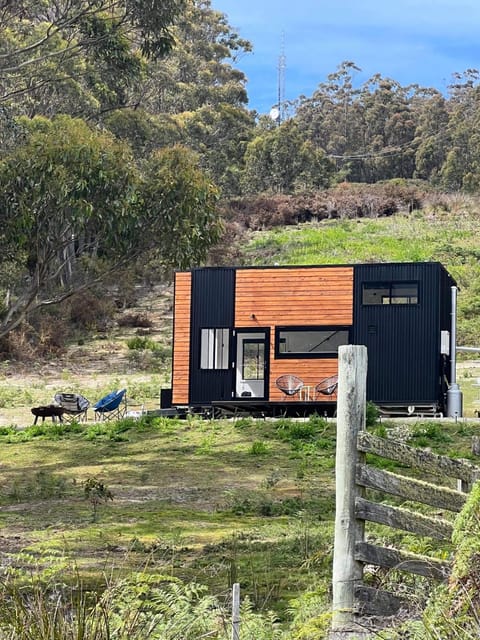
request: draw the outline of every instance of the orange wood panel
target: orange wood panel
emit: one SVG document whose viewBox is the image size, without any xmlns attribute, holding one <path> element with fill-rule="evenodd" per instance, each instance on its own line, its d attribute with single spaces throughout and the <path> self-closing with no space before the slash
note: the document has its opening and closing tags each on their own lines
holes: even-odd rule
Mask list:
<svg viewBox="0 0 480 640">
<path fill-rule="evenodd" d="M 351 325 L 353 313 L 353 267 L 299 268 L 292 267 L 284 269 L 241 269 L 236 272 L 235 319 L 235 327 L 259 327 L 284 325 L 319 325 L 338 324 Z"/>
<path fill-rule="evenodd" d="M 174 329 L 173 352 L 172 400 L 173 404 L 187 404 L 189 400 L 190 336 L 191 289 L 191 272 L 175 273 Z"/>
<path fill-rule="evenodd" d="M 235 327 L 271 327 L 269 400 L 273 401 L 295 402 L 299 400 L 298 396 L 289 397 L 276 388 L 275 379 L 284 374 L 294 374 L 303 380 L 306 386 L 310 387 L 310 399 L 320 401 L 336 400 L 336 395 L 314 397 L 314 388 L 323 379 L 338 373 L 338 360 L 334 358 L 302 359 L 275 359 L 275 326 L 300 326 L 345 325 L 350 326 L 353 322 L 353 267 L 302 268 L 238 270 L 236 274 Z"/>
</svg>

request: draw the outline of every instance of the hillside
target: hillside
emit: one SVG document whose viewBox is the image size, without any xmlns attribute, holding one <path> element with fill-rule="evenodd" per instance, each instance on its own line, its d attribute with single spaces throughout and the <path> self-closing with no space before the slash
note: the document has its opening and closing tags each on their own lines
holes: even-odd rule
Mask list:
<svg viewBox="0 0 480 640">
<path fill-rule="evenodd" d="M 3 550 L 0 558 L 3 565 L 31 572 L 35 566 L 46 580 L 69 579 L 78 571 L 87 588 L 102 586 L 105 572 L 116 579 L 136 575 L 167 576 L 207 585 L 211 593 L 227 599 L 232 581 L 240 580 L 243 598 L 248 597 L 257 613 L 273 609 L 278 631 L 256 631 L 251 640 L 281 638 L 321 639 L 329 605 L 334 498 L 335 423 L 314 417 L 307 421 L 242 419 L 223 421 L 146 419 L 104 424 L 92 422 L 71 427 L 53 426 L 49 421 L 31 428 L 30 406 L 48 402 L 58 389 L 80 392 L 93 400 L 114 388 L 127 386 L 130 402 L 156 409 L 160 387 L 169 385 L 172 302 L 171 287 L 137 288 L 136 303 L 116 312 L 115 321 L 107 330 L 73 342 L 53 359 L 4 363 L 0 389 L 1 448 L 0 493 Z M 373 218 L 313 220 L 266 230 L 244 230 L 238 251 L 244 264 L 332 264 L 375 261 L 441 260 L 460 282 L 461 339 L 475 345 L 479 335 L 475 299 L 479 276 L 475 200 L 452 198 L 451 211 L 433 208 Z M 467 359 L 458 366 L 468 420 L 460 423 L 412 420 L 400 425 L 383 421 L 378 432 L 391 431 L 419 446 L 456 457 L 471 458 L 471 438 L 478 430 L 478 419 L 472 420 L 479 398 L 474 382 L 480 375 L 480 360 Z M 417 552 L 426 548 L 443 558 L 451 549 L 376 528 L 371 533 L 390 545 L 401 544 Z M 99 479 L 113 493 L 113 500 L 100 501 L 96 517 L 84 490 L 86 481 Z M 411 583 L 410 587 L 421 606 L 426 587 Z M 138 319 L 148 319 L 147 327 L 138 326 Z M 381 574 L 374 580 L 389 580 Z"/>
<path fill-rule="evenodd" d="M 428 196 L 421 209 L 400 209 L 394 213 L 375 210 L 368 216 L 357 217 L 345 214 L 335 220 L 324 215 L 313 221 L 296 223 L 292 220 L 289 225 L 270 223 L 266 229 L 247 230 L 242 237 L 242 263 L 250 265 L 350 264 L 354 263 L 438 261 L 445 265 L 459 286 L 459 312 L 458 345 L 480 346 L 480 238 L 478 233 L 480 201 L 475 197 L 444 194 L 436 197 Z"/>
<path fill-rule="evenodd" d="M 237 230 L 224 252 L 222 246 L 212 254 L 213 264 L 226 264 L 262 265 L 331 264 L 369 262 L 438 260 L 446 266 L 459 285 L 458 345 L 480 346 L 480 240 L 477 233 L 479 201 L 473 197 L 444 195 L 427 198 L 424 208 L 409 212 L 406 205 L 395 213 L 380 215 L 376 209 L 371 217 L 352 218 L 341 212 L 342 217 L 332 219 L 326 212 L 307 222 L 298 222 L 298 210 L 306 211 L 305 202 L 300 199 L 296 209 L 290 206 L 289 224 L 285 224 L 285 197 L 269 205 L 275 213 L 263 218 L 263 230 L 250 222 L 247 226 L 244 212 L 227 223 Z M 0 420 L 2 424 L 28 425 L 31 419 L 30 406 L 48 403 L 57 390 L 81 392 L 93 401 L 113 388 L 127 386 L 132 401 L 150 408 L 158 408 L 160 387 L 170 385 L 170 357 L 172 326 L 172 287 L 166 284 L 150 288 L 138 285 L 126 307 L 116 312 L 107 328 L 66 344 L 67 348 L 48 358 L 34 357 L 24 362 L 3 362 L 0 383 Z M 474 416 L 476 395 L 473 383 L 480 375 L 479 356 L 459 354 L 459 371 L 465 395 L 467 415 Z M 367 191 L 368 200 L 378 200 L 375 190 Z M 265 199 L 256 212 L 265 210 Z M 330 202 L 334 200 L 334 191 L 327 195 Z"/>
</svg>

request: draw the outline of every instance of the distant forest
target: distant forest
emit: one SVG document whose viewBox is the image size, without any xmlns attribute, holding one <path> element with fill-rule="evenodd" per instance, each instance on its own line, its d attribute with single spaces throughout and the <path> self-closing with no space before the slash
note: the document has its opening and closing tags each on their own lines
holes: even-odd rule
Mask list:
<svg viewBox="0 0 480 640">
<path fill-rule="evenodd" d="M 138 160 L 148 156 L 153 150 L 180 143 L 198 153 L 200 164 L 225 197 L 271 193 L 289 194 L 321 189 L 342 181 L 371 183 L 396 178 L 424 180 L 446 191 L 477 192 L 480 186 L 480 73 L 472 68 L 455 75 L 447 97 L 436 90 L 415 85 L 401 86 L 396 80 L 375 75 L 360 87 L 354 87 L 355 63 L 344 62 L 318 86 L 312 96 L 299 98 L 280 111 L 290 115 L 277 122 L 249 110 L 245 76 L 236 64 L 253 47 L 229 25 L 227 16 L 212 9 L 210 0 L 154 2 L 114 2 L 110 0 L 78 0 L 71 2 L 21 0 L 15 3 L 3 2 L 0 17 L 0 93 L 1 154 L 8 154 L 25 136 L 25 120 L 42 116 L 50 119 L 62 114 L 85 120 L 89 125 L 107 131 L 128 144 Z"/>
</svg>

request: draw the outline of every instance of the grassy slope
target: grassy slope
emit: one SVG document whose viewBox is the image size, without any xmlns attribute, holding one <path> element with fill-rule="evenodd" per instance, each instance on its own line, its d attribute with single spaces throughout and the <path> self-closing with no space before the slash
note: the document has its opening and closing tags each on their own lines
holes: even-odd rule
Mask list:
<svg viewBox="0 0 480 640">
<path fill-rule="evenodd" d="M 112 567 L 121 572 L 146 565 L 150 570 L 208 583 L 216 593 L 223 593 L 233 579 L 240 579 L 243 591 L 259 608 L 275 607 L 284 617 L 288 599 L 314 587 L 328 594 L 332 550 L 334 425 L 314 425 L 315 437 L 289 435 L 289 425 L 276 421 L 157 421 L 149 426 L 135 423 L 106 427 L 90 424 L 77 433 L 56 436 L 51 424 L 20 436 L 0 435 L 0 488 L 3 564 L 36 565 L 39 555 L 55 553 L 72 561 L 95 582 L 101 571 Z M 476 313 L 468 314 L 480 289 L 479 242 L 475 234 L 476 214 L 467 200 L 456 209 L 455 217 L 440 210 L 381 219 L 333 221 L 255 234 L 246 251 L 245 263 L 315 264 L 371 261 L 441 260 L 461 285 L 462 331 L 464 343 L 480 344 Z M 155 402 L 163 376 L 133 374 L 124 361 L 119 371 L 109 359 L 107 372 L 82 377 L 79 369 L 71 371 L 65 362 L 51 385 L 42 375 L 21 380 L 6 374 L 0 382 L 0 399 L 6 406 L 22 412 L 28 425 L 30 405 L 48 401 L 58 384 L 95 395 L 125 383 L 139 399 Z M 469 456 L 471 436 L 477 426 L 446 424 L 439 426 L 412 424 L 416 444 L 461 457 Z M 98 522 L 92 522 L 92 506 L 84 499 L 82 482 L 93 476 L 101 478 L 114 493 L 114 501 L 100 506 Z M 463 370 L 468 410 L 473 410 L 473 376 L 480 375 L 474 362 Z M 406 544 L 419 553 L 432 547 L 428 539 L 418 540 L 407 537 Z M 372 529 L 375 534 L 398 542 L 400 535 Z"/>
</svg>

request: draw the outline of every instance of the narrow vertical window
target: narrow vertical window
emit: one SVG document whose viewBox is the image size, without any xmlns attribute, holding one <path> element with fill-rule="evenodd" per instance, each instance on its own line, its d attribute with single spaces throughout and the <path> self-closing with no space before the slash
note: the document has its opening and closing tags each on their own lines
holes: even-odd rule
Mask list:
<svg viewBox="0 0 480 640">
<path fill-rule="evenodd" d="M 223 328 L 214 328 L 210 329 L 201 329 L 201 346 L 200 369 L 229 369 L 229 329 Z"/>
</svg>

